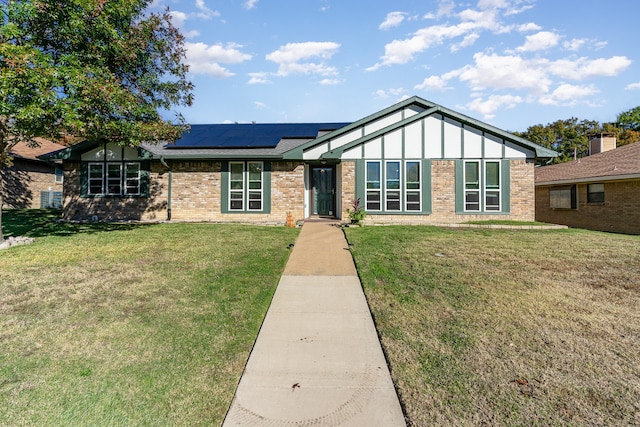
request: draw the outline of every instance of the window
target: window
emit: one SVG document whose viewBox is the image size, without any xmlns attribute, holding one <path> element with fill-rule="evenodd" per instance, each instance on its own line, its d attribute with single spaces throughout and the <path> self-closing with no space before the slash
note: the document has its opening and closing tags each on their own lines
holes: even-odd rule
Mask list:
<svg viewBox="0 0 640 427">
<path fill-rule="evenodd" d="M 501 212 L 502 208 L 501 203 L 501 166 L 499 161 L 476 161 L 464 161 L 464 212 Z"/>
<path fill-rule="evenodd" d="M 124 195 L 128 196 L 141 195 L 141 167 L 139 162 L 95 162 L 87 164 L 87 194 L 97 196 L 119 196 Z"/>
<path fill-rule="evenodd" d="M 420 167 L 420 162 L 414 161 L 407 161 L 405 168 L 405 206 L 407 211 L 421 211 L 421 206 Z"/>
<path fill-rule="evenodd" d="M 395 160 L 383 162 L 379 161 L 366 161 L 366 197 L 365 210 L 372 212 L 406 212 L 410 211 L 421 212 L 422 205 L 421 161 L 406 161 Z"/>
<path fill-rule="evenodd" d="M 365 209 L 369 211 L 381 211 L 381 177 L 380 162 L 367 162 L 366 167 L 366 204 Z"/>
<path fill-rule="evenodd" d="M 262 211 L 264 200 L 263 192 L 264 188 L 263 177 L 264 166 L 262 162 L 229 162 L 229 211 Z"/>
<path fill-rule="evenodd" d="M 54 182 L 57 183 L 63 183 L 64 174 L 62 168 L 56 166 L 55 169 L 55 177 Z"/>
<path fill-rule="evenodd" d="M 569 186 L 556 187 L 549 189 L 550 201 L 550 209 L 576 209 L 577 207 L 576 189 L 575 185 Z"/>
<path fill-rule="evenodd" d="M 400 169 L 400 161 L 390 161 L 386 163 L 386 194 L 385 198 L 386 202 L 386 211 L 401 211 L 401 202 Z"/>
<path fill-rule="evenodd" d="M 604 185 L 603 183 L 598 183 L 596 184 L 588 184 L 587 189 L 587 202 L 594 204 L 602 204 L 605 202 Z"/>
</svg>

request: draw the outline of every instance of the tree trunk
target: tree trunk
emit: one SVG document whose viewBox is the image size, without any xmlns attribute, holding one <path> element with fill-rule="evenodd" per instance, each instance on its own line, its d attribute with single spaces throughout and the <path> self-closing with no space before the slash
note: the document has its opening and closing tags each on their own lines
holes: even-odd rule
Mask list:
<svg viewBox="0 0 640 427">
<path fill-rule="evenodd" d="M 3 198 L 3 187 L 2 176 L 0 173 L 0 242 L 3 242 L 4 240 L 2 226 L 2 218 Z"/>
</svg>

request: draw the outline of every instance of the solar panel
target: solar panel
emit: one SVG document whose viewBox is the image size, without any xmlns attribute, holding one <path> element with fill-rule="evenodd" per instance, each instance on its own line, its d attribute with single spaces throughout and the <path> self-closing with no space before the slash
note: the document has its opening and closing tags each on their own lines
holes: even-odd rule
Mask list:
<svg viewBox="0 0 640 427">
<path fill-rule="evenodd" d="M 177 148 L 189 148 L 274 148 L 282 138 L 316 138 L 319 131 L 332 131 L 348 125 L 348 123 L 274 123 L 272 124 L 216 124 L 208 125 L 204 124 L 192 125 L 190 131 L 183 134 L 182 138 L 175 143 L 165 145 L 166 149 Z"/>
</svg>

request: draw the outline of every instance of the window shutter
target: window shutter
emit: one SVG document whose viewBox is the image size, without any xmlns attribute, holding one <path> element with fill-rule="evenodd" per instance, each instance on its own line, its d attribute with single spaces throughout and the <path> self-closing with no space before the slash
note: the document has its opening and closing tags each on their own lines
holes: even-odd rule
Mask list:
<svg viewBox="0 0 640 427">
<path fill-rule="evenodd" d="M 146 160 L 146 161 L 141 162 L 140 169 L 140 195 L 143 197 L 149 197 L 150 189 L 150 161 Z"/>
<path fill-rule="evenodd" d="M 228 196 L 229 188 L 229 162 L 225 161 L 221 163 L 221 213 L 229 213 L 228 204 L 229 206 L 229 194 Z"/>
<path fill-rule="evenodd" d="M 80 167 L 80 196 L 83 197 L 87 197 L 88 195 L 88 163 L 84 162 L 81 162 Z"/>
<path fill-rule="evenodd" d="M 501 197 L 502 195 L 501 205 L 502 209 L 501 210 L 502 213 L 510 213 L 510 159 L 503 159 L 501 162 Z"/>
<path fill-rule="evenodd" d="M 263 200 L 262 213 L 271 213 L 271 173 L 272 167 L 271 162 L 263 162 Z"/>
<path fill-rule="evenodd" d="M 464 160 L 455 160 L 455 207 L 456 213 L 464 213 Z"/>
<path fill-rule="evenodd" d="M 367 206 L 365 201 L 366 197 L 365 191 L 366 181 L 366 173 L 365 160 L 360 159 L 355 161 L 355 172 L 356 176 L 355 183 L 355 197 L 356 199 L 360 198 L 361 206 Z"/>
<path fill-rule="evenodd" d="M 432 210 L 432 190 L 431 175 L 431 159 L 422 159 L 422 181 L 421 185 L 423 189 L 422 190 L 422 214 L 431 214 Z"/>
</svg>

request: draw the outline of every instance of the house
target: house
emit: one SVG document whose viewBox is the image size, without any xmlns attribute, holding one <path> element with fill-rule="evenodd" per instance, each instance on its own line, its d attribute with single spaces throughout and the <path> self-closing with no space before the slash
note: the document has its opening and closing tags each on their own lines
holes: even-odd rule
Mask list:
<svg viewBox="0 0 640 427">
<path fill-rule="evenodd" d="M 40 156 L 66 148 L 67 147 L 42 138 L 36 138 L 37 147 L 31 147 L 25 142 L 20 142 L 13 147 L 9 153 L 13 166 L 0 168 L 0 178 L 3 182 L 0 188 L 3 192 L 3 208 L 13 209 L 18 208 L 62 208 L 63 177 L 62 166 L 43 160 Z"/>
<path fill-rule="evenodd" d="M 640 142 L 615 148 L 615 140 L 611 141 L 611 136 L 593 138 L 590 152 L 595 154 L 566 163 L 541 167 L 537 168 L 535 172 L 536 220 L 566 225 L 573 227 L 604 231 L 632 234 L 640 234 Z"/>
<path fill-rule="evenodd" d="M 67 219 L 115 219 L 204 221 L 284 224 L 289 213 L 296 220 L 318 217 L 347 218 L 346 211 L 357 198 L 366 209 L 368 223 L 455 223 L 476 220 L 534 220 L 534 159 L 557 156 L 555 152 L 499 129 L 418 97 L 413 97 L 352 123 L 194 125 L 177 143 L 161 145 L 144 144 L 136 149 L 86 141 L 56 154 L 53 158 L 62 160 L 65 174 L 64 215 Z"/>
</svg>

